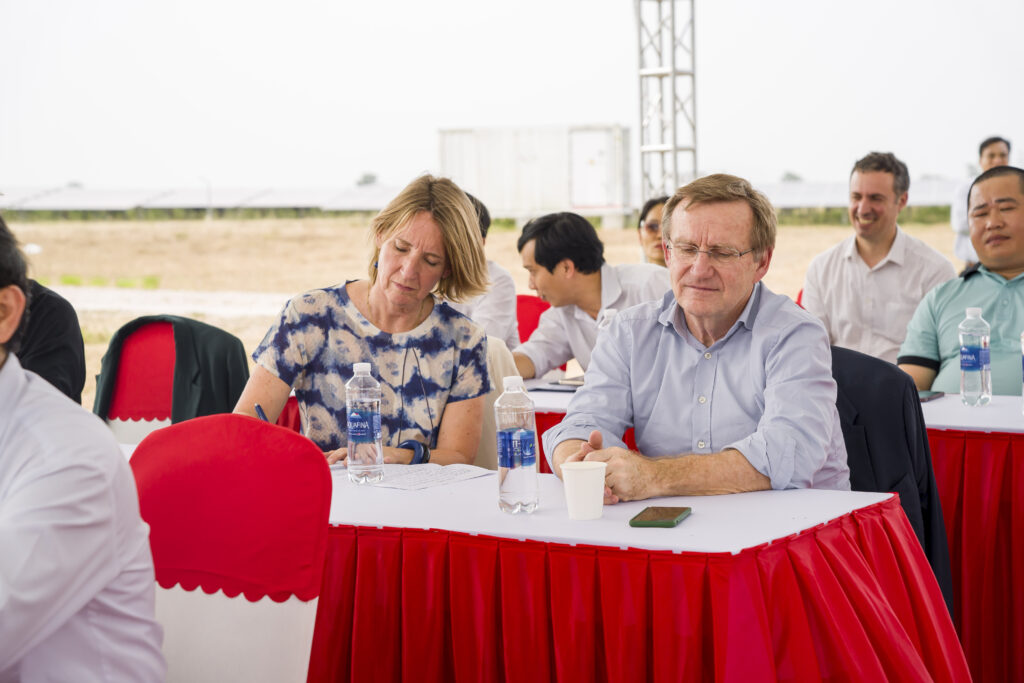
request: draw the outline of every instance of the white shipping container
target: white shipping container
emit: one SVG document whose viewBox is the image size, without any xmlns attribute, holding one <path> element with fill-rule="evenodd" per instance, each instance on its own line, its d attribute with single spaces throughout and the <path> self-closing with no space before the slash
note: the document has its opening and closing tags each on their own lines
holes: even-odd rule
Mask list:
<svg viewBox="0 0 1024 683">
<path fill-rule="evenodd" d="M 451 178 L 486 204 L 493 215 L 524 220 L 550 212 L 573 211 L 586 215 L 602 215 L 605 227 L 621 226 L 624 213 L 630 211 L 628 129 L 618 125 L 596 125 L 592 126 L 555 126 L 520 128 L 485 128 L 440 130 L 440 168 L 442 174 Z"/>
</svg>

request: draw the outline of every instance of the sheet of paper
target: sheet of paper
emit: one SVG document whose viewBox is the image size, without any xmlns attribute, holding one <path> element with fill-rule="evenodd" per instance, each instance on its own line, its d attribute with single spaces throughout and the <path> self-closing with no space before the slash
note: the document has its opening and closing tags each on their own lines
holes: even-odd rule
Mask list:
<svg viewBox="0 0 1024 683">
<path fill-rule="evenodd" d="M 417 490 L 493 474 L 492 470 L 471 465 L 457 464 L 443 466 L 432 463 L 416 465 L 384 464 L 384 479 L 375 486 L 405 490 Z M 339 469 L 332 466 L 332 471 L 341 472 L 344 468 Z"/>
</svg>

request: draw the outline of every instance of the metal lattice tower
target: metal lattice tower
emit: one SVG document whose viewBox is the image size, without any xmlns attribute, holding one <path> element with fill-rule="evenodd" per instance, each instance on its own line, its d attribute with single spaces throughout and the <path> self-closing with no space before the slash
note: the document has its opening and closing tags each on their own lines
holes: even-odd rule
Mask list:
<svg viewBox="0 0 1024 683">
<path fill-rule="evenodd" d="M 697 176 L 696 131 L 694 0 L 634 0 L 638 31 L 640 106 L 640 148 L 642 200 L 662 194 L 671 195 L 677 188 Z"/>
</svg>

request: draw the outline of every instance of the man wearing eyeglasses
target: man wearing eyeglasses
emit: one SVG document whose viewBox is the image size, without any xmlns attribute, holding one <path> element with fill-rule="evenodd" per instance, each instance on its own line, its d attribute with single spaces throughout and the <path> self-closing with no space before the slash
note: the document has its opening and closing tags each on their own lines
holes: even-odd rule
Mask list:
<svg viewBox="0 0 1024 683">
<path fill-rule="evenodd" d="M 836 385 L 831 374 L 831 356 L 827 336 L 820 322 L 784 296 L 772 293 L 760 282 L 770 266 L 776 235 L 775 212 L 766 197 L 741 178 L 717 173 L 680 188 L 665 206 L 664 232 L 672 290 L 659 301 L 646 303 L 619 313 L 598 340 L 584 384 L 570 402 L 564 422 L 544 433 L 544 446 L 558 475 L 564 462 L 581 459 L 607 461 L 606 503 L 673 495 L 698 495 L 770 489 L 803 488 L 849 489 L 849 469 L 836 405 Z M 620 437 L 629 426 L 634 428 L 638 452 L 626 450 Z"/>
<path fill-rule="evenodd" d="M 801 305 L 824 322 L 832 343 L 895 363 L 909 321 L 924 295 L 934 287 L 955 277 L 955 271 L 950 261 L 935 249 L 899 229 L 896 217 L 907 203 L 910 180 L 906 165 L 892 154 L 872 152 L 855 163 L 850 178 L 849 215 L 854 235 L 815 257 L 807 269 Z"/>
</svg>

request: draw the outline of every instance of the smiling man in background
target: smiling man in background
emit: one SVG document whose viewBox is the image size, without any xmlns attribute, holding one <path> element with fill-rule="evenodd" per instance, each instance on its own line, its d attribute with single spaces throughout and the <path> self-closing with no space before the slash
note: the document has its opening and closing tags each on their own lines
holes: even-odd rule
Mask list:
<svg viewBox="0 0 1024 683">
<path fill-rule="evenodd" d="M 808 268 L 803 289 L 802 306 L 824 322 L 831 344 L 848 348 L 895 363 L 900 346 L 905 336 L 907 324 L 924 295 L 935 286 L 955 277 L 955 270 L 947 258 L 922 241 L 903 232 L 897 224 L 898 214 L 907 204 L 910 181 L 907 167 L 891 153 L 872 152 L 855 163 L 850 178 L 849 215 L 854 235 L 815 257 Z"/>
</svg>

